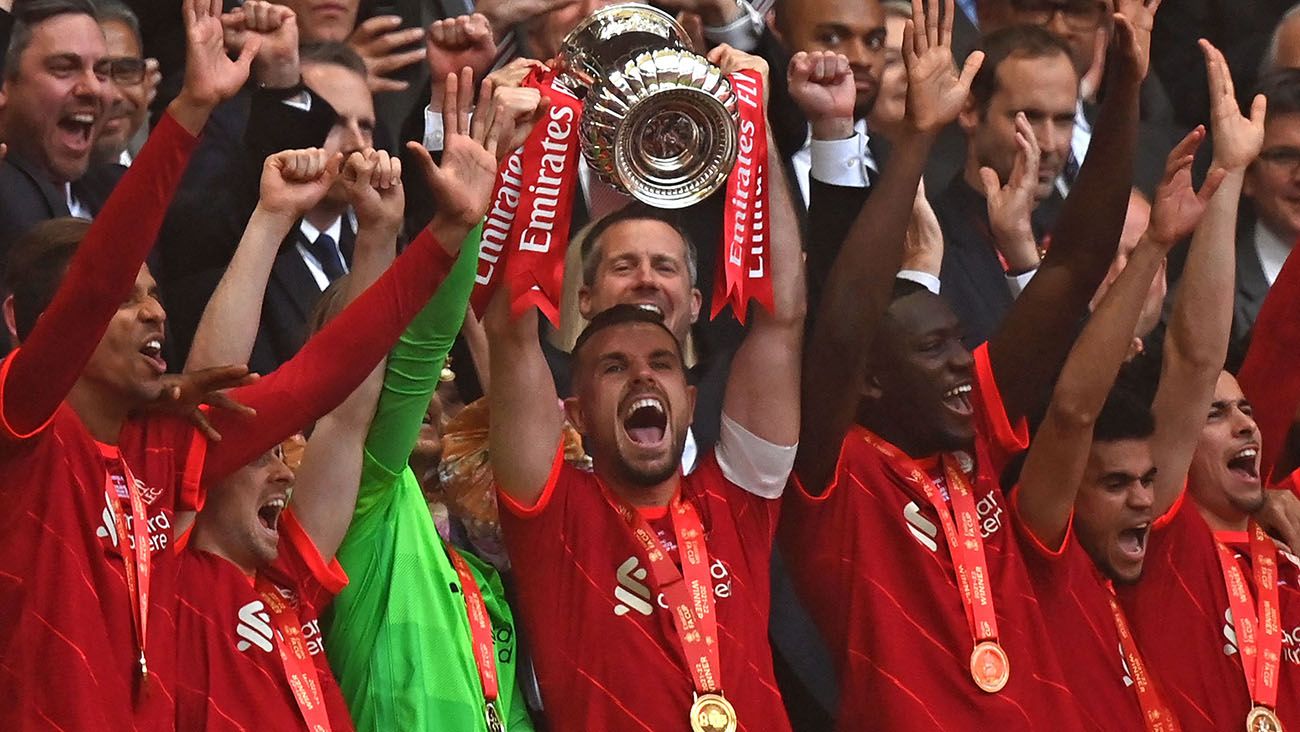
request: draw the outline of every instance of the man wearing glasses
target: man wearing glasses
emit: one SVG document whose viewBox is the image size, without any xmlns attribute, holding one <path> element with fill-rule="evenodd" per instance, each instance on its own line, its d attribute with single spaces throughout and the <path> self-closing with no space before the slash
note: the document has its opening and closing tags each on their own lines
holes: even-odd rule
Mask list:
<svg viewBox="0 0 1300 732">
<path fill-rule="evenodd" d="M 88 176 L 94 142 L 104 124 L 106 111 L 114 104 L 119 93 L 108 81 L 113 63 L 106 61 L 107 51 L 94 6 L 87 0 L 16 0 L 13 11 L 16 20 L 0 93 L 0 137 L 8 146 L 8 155 L 0 165 L 0 263 L 12 242 L 38 222 L 68 215 L 90 218 L 98 211 L 122 171 L 97 168 Z"/>
<path fill-rule="evenodd" d="M 1260 90 L 1268 99 L 1264 141 L 1259 156 L 1247 170 L 1242 191 L 1243 203 L 1237 229 L 1237 266 L 1232 345 L 1242 349 L 1264 298 L 1300 234 L 1300 70 L 1286 69 L 1271 73 L 1260 80 Z"/>
<path fill-rule="evenodd" d="M 107 81 L 118 93 L 106 109 L 104 124 L 95 141 L 93 159 L 95 164 L 118 164 L 128 167 L 148 132 L 143 130 L 160 77 L 157 60 L 143 58 L 138 18 L 128 7 L 116 0 L 101 0 L 97 4 L 99 12 L 99 23 L 105 37 L 107 54 L 103 61 L 108 67 Z"/>
</svg>

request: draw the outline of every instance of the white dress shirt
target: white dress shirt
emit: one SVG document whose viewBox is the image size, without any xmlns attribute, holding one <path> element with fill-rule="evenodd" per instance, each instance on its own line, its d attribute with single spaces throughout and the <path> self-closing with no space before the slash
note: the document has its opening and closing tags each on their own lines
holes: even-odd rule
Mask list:
<svg viewBox="0 0 1300 732">
<path fill-rule="evenodd" d="M 1254 242 L 1257 254 L 1266 279 L 1270 287 L 1273 285 L 1293 247 L 1282 238 L 1278 236 L 1261 221 L 1256 224 Z"/>
<path fill-rule="evenodd" d="M 345 272 L 349 269 L 346 260 L 342 255 L 339 245 L 342 230 L 343 218 L 339 217 L 322 232 L 305 219 L 300 221 L 299 228 L 306 240 L 313 242 L 323 233 L 329 236 L 333 239 L 335 249 Z M 322 292 L 329 286 L 330 281 L 318 259 L 302 242 L 294 244 L 296 249 L 306 265 L 316 283 Z"/>
</svg>

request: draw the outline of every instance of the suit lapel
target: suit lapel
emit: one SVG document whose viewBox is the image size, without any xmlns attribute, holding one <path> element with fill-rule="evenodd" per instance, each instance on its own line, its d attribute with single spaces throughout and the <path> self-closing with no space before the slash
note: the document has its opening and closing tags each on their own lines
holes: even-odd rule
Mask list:
<svg viewBox="0 0 1300 732">
<path fill-rule="evenodd" d="M 273 266 L 271 276 L 272 286 L 278 286 L 286 295 L 304 321 L 309 317 L 320 295 L 321 291 L 296 246 L 300 239 L 299 229 L 295 228 L 282 246 Z"/>
<path fill-rule="evenodd" d="M 11 152 L 7 157 L 8 161 L 25 175 L 39 191 L 47 207 L 47 211 L 50 218 L 66 217 L 70 215 L 64 190 L 61 186 L 56 186 L 48 181 L 35 166 L 29 163 L 20 156 Z"/>
</svg>

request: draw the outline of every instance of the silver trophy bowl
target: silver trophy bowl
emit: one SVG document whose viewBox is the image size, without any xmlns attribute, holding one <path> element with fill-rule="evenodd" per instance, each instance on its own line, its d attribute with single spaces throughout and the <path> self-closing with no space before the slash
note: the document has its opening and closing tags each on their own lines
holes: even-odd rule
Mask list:
<svg viewBox="0 0 1300 732">
<path fill-rule="evenodd" d="M 558 58 L 562 81 L 580 95 L 585 93 L 580 132 L 582 151 L 590 167 L 601 179 L 641 201 L 660 208 L 685 208 L 707 197 L 724 184 L 736 158 L 738 114 L 731 84 L 721 70 L 693 51 L 684 30 L 670 15 L 647 5 L 631 3 L 605 7 L 583 21 L 565 40 Z"/>
</svg>

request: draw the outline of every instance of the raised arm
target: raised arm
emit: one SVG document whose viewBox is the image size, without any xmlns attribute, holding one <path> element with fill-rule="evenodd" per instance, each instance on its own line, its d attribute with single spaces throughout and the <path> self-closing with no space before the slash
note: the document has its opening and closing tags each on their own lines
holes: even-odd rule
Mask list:
<svg viewBox="0 0 1300 732">
<path fill-rule="evenodd" d="M 405 331 L 388 357 L 381 394 L 365 442 L 367 455 L 391 474 L 396 475 L 407 465 L 438 383 L 448 353 L 467 316 L 468 299 L 474 285 L 478 248 L 481 238 L 481 227 L 476 227 L 466 237 L 455 265 L 434 296 Z"/>
<path fill-rule="evenodd" d="M 1249 120 L 1241 115 L 1228 67 L 1221 53 L 1207 42 L 1202 42 L 1211 89 L 1214 167 L 1224 179 L 1194 235 L 1165 341 L 1161 378 L 1153 408 L 1157 423 L 1152 452 L 1158 468 L 1154 509 L 1159 516 L 1170 508 L 1181 492 L 1195 446 L 1213 398 L 1214 387 L 1226 357 L 1233 309 L 1235 262 L 1234 242 L 1238 206 L 1245 169 L 1257 156 L 1263 141 L 1265 99 L 1256 97 Z"/>
<path fill-rule="evenodd" d="M 333 558 L 347 531 L 355 506 L 361 477 L 365 437 L 374 413 L 382 382 L 383 366 L 376 368 L 344 402 L 317 422 L 309 440 L 297 476 L 293 505 L 293 513 L 326 561 Z M 353 267 L 346 280 L 344 296 L 349 302 L 376 281 L 395 256 L 396 238 L 402 225 L 404 204 L 400 161 L 383 151 L 370 150 L 365 153 L 353 152 L 341 173 L 345 195 L 357 217 L 358 227 Z"/>
<path fill-rule="evenodd" d="M 236 251 L 204 311 L 196 332 L 186 364 L 186 372 L 233 363 L 246 363 L 251 353 L 260 323 L 265 290 L 280 246 L 298 219 L 324 196 L 337 175 L 341 154 L 333 158 L 320 148 L 279 152 L 266 159 L 262 173 L 259 202 L 252 214 Z"/>
<path fill-rule="evenodd" d="M 769 243 L 774 308 L 771 312 L 761 307 L 753 308 L 753 321 L 731 364 L 722 407 L 723 413 L 751 433 L 775 445 L 795 445 L 799 437 L 799 375 L 803 328 L 807 299 L 801 241 L 798 219 L 790 199 L 790 189 L 783 172 L 785 166 L 769 128 L 767 138 L 766 183 L 770 196 L 770 208 L 766 215 L 767 229 L 763 234 Z M 756 69 L 762 75 L 766 102 L 769 68 L 763 59 L 734 49 L 724 44 L 710 51 L 710 59 L 728 73 L 741 69 Z"/>
<path fill-rule="evenodd" d="M 1052 247 L 988 346 L 989 358 L 1008 413 L 1012 420 L 1038 412 L 1048 399 L 1057 373 L 1070 349 L 1093 296 L 1114 259 L 1127 209 L 1137 138 L 1139 90 L 1149 64 L 1150 31 L 1160 0 L 1118 0 L 1109 69 L 1110 79 L 1084 164 L 1052 232 Z"/>
<path fill-rule="evenodd" d="M 1151 225 L 1140 240 L 1119 277 L 1100 302 L 1071 351 L 1057 381 L 1046 414 L 1031 443 L 1015 496 L 1017 511 L 1029 530 L 1047 547 L 1059 547 L 1064 540 L 1092 443 L 1094 426 L 1128 351 L 1151 283 L 1170 249 L 1194 228 L 1223 175 L 1217 174 L 1208 179 L 1199 194 L 1192 188 L 1190 171 L 1195 150 L 1204 135 L 1199 129 L 1190 134 L 1169 156 L 1164 177 L 1156 193 Z"/>
<path fill-rule="evenodd" d="M 942 23 L 935 4 L 928 13 L 919 0 L 913 0 L 913 16 L 922 26 L 907 21 L 903 49 L 909 80 L 906 116 L 897 146 L 874 191 L 858 214 L 829 277 L 804 358 L 801 441 L 794 468 L 807 491 L 822 491 L 833 471 L 844 435 L 854 420 L 866 356 L 879 321 L 887 307 L 903 253 L 915 195 L 935 135 L 956 118 L 969 94 L 970 83 L 983 60 L 982 52 L 973 52 L 959 74 L 953 63 L 951 40 L 954 8 L 952 0 L 944 2 Z"/>
<path fill-rule="evenodd" d="M 237 91 L 247 79 L 254 43 L 234 62 L 227 57 L 222 45 L 219 1 L 185 0 L 182 8 L 188 43 L 185 84 L 133 165 L 120 182 L 81 243 L 54 298 L 4 369 L 0 411 L 7 440 L 31 435 L 45 424 L 78 380 L 119 305 L 128 298 L 138 272 L 156 238 L 165 212 L 211 109 Z"/>
<path fill-rule="evenodd" d="M 408 247 L 385 275 L 303 347 L 293 359 L 259 382 L 236 391 L 234 396 L 257 411 L 257 420 L 239 425 L 235 416 L 214 412 L 213 425 L 225 438 L 209 448 L 203 479 L 220 478 L 341 403 L 379 362 L 450 270 L 461 241 L 487 210 L 496 171 L 496 150 L 500 139 L 509 137 L 514 122 L 507 115 L 479 114 L 471 131 L 450 133 L 442 164 L 437 166 L 418 144 L 408 145 L 424 168 L 426 179 L 441 203 L 438 214 Z"/>
<path fill-rule="evenodd" d="M 535 506 L 544 490 L 560 444 L 563 419 L 552 375 L 547 365 L 538 336 L 537 310 L 531 307 L 517 319 L 510 319 L 507 288 L 501 288 L 493 297 L 483 322 L 488 338 L 491 387 L 488 393 L 490 414 L 489 429 L 489 457 L 497 485 L 509 497 L 523 506 Z"/>
</svg>

